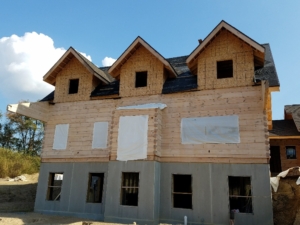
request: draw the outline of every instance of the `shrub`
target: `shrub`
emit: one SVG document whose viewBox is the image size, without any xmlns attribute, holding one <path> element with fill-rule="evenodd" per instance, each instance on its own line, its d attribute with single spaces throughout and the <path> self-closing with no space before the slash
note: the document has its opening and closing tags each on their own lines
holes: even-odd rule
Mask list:
<svg viewBox="0 0 300 225">
<path fill-rule="evenodd" d="M 0 178 L 11 177 L 13 178 L 22 174 L 31 174 L 39 172 L 40 162 L 40 157 L 38 156 L 32 156 L 21 153 L 15 152 L 11 150 L 7 149 L 4 149 L 0 148 Z"/>
</svg>

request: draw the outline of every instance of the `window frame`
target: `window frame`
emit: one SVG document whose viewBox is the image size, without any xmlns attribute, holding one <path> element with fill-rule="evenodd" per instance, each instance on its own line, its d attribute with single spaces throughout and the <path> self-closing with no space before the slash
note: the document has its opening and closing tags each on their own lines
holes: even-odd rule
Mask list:
<svg viewBox="0 0 300 225">
<path fill-rule="evenodd" d="M 172 174 L 172 192 L 171 190 L 172 207 L 178 209 L 184 209 L 193 210 L 193 190 L 192 186 L 193 182 L 192 174 Z M 191 181 L 190 186 L 191 184 L 191 190 L 190 194 L 189 192 L 176 192 L 174 191 L 175 187 L 174 177 L 176 176 L 190 176 Z M 175 207 L 175 204 L 174 195 L 190 195 L 191 197 L 191 208 Z"/>
<path fill-rule="evenodd" d="M 234 74 L 234 68 L 233 70 L 234 64 L 233 66 L 233 61 L 232 59 L 229 59 L 225 60 L 218 60 L 216 63 L 216 69 L 217 79 L 220 79 L 233 78 Z M 224 69 L 224 67 L 229 67 L 228 65 L 224 65 L 224 64 L 228 63 L 231 62 L 230 68 L 228 69 L 229 68 Z M 230 76 L 227 75 L 230 73 Z M 222 63 L 223 65 L 221 65 Z"/>
<path fill-rule="evenodd" d="M 47 192 L 46 199 L 48 201 L 60 201 L 62 189 L 63 184 L 63 180 L 62 178 L 61 182 L 60 186 L 54 185 L 55 178 L 55 174 L 64 176 L 64 173 L 62 172 L 50 172 L 48 178 Z M 59 188 L 60 190 L 59 194 L 53 199 L 53 192 L 54 188 Z"/>
<path fill-rule="evenodd" d="M 88 178 L 87 195 L 86 196 L 86 203 L 102 203 L 103 199 L 104 182 L 105 173 L 103 172 L 93 172 L 88 174 L 89 177 Z M 98 176 L 101 183 L 99 184 L 99 188 L 98 192 L 99 196 L 99 201 L 90 201 L 89 195 L 91 188 L 92 176 Z M 95 198 L 95 193 L 94 195 L 94 200 Z"/>
<path fill-rule="evenodd" d="M 228 181 L 228 191 L 229 207 L 229 211 L 231 214 L 233 210 L 231 206 L 231 198 L 236 198 L 234 199 L 243 198 L 249 198 L 251 201 L 251 212 L 244 212 L 239 209 L 239 213 L 254 214 L 253 197 L 254 196 L 253 194 L 252 177 L 253 176 L 229 176 L 227 177 Z M 234 195 L 230 194 L 232 188 L 230 186 L 230 177 L 237 178 L 248 178 L 250 182 L 250 195 Z"/>
<path fill-rule="evenodd" d="M 75 78 L 77 79 L 69 79 L 69 87 L 68 94 L 77 94 L 79 89 L 79 78 Z M 76 84 L 72 84 L 74 82 L 76 82 Z M 75 86 L 76 85 L 76 88 Z"/>
<path fill-rule="evenodd" d="M 285 146 L 286 152 L 286 159 L 290 160 L 297 159 L 297 153 L 296 148 L 297 150 L 296 146 Z M 288 150 L 293 150 L 294 154 L 288 154 Z M 291 155 L 291 157 L 288 156 Z"/>
<path fill-rule="evenodd" d="M 148 83 L 148 71 L 136 71 L 135 74 L 135 88 L 138 88 L 147 87 Z M 139 80 L 138 78 L 139 76 Z M 141 83 L 143 84 L 140 84 Z"/>
<path fill-rule="evenodd" d="M 120 197 L 120 204 L 121 206 L 125 206 L 138 207 L 139 199 L 139 193 L 140 177 L 140 173 L 138 172 L 122 172 L 121 177 L 121 185 L 120 192 L 121 190 Z M 137 189 L 137 200 L 136 205 L 128 205 L 123 202 L 123 194 L 124 196 L 123 190 L 126 189 L 124 190 L 129 189 Z M 138 185 L 137 187 L 127 186 L 123 186 L 124 176 L 124 175 L 128 175 L 126 174 L 137 174 L 138 176 Z"/>
</svg>

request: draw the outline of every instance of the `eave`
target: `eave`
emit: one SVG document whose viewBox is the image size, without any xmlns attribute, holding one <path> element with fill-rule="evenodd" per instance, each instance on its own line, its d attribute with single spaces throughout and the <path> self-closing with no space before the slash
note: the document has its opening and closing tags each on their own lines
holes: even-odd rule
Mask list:
<svg viewBox="0 0 300 225">
<path fill-rule="evenodd" d="M 87 59 L 74 49 L 74 48 L 70 47 L 65 53 L 54 65 L 48 72 L 44 75 L 43 80 L 48 83 L 54 86 L 56 81 L 56 77 L 64 68 L 70 61 L 72 59 L 75 57 L 92 75 L 96 77 L 103 82 L 107 84 L 111 82 L 113 79 L 106 74 L 100 69 Z"/>
<path fill-rule="evenodd" d="M 125 64 L 127 60 L 131 57 L 137 49 L 141 46 L 145 47 L 146 49 L 158 59 L 162 62 L 165 68 L 170 71 L 171 77 L 176 78 L 174 77 L 178 77 L 176 72 L 169 62 L 159 53 L 145 41 L 140 37 L 138 36 L 132 43 L 113 64 L 108 71 L 114 78 L 120 75 L 120 70 L 123 64 Z"/>
<path fill-rule="evenodd" d="M 254 48 L 255 50 L 260 52 L 264 54 L 265 50 L 263 46 L 258 43 L 229 24 L 222 20 L 202 42 L 196 48 L 189 56 L 186 61 L 187 65 L 191 68 L 195 62 L 199 55 L 214 38 L 220 31 L 224 28 L 229 31 L 234 35 L 248 44 Z M 263 60 L 264 59 L 260 59 L 260 61 Z M 258 57 L 261 58 L 261 57 L 262 56 Z"/>
</svg>

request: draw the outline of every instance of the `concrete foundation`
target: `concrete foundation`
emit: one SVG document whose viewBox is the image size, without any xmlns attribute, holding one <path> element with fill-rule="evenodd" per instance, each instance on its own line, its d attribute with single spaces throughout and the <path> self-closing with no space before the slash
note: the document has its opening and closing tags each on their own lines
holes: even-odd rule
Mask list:
<svg viewBox="0 0 300 225">
<path fill-rule="evenodd" d="M 168 223 L 173 224 L 183 223 L 184 216 L 187 216 L 189 224 L 202 224 L 229 225 L 229 195 L 228 176 L 244 176 L 251 177 L 251 184 L 253 213 L 241 213 L 235 214 L 235 225 L 260 224 L 269 225 L 273 224 L 272 204 L 269 177 L 269 165 L 263 164 L 223 164 L 201 163 L 161 163 L 153 161 L 133 161 L 127 162 L 111 161 L 107 163 L 42 163 L 40 174 L 35 207 L 36 212 L 75 216 L 99 220 L 108 222 L 148 224 Z M 173 208 L 172 187 L 173 183 L 172 178 L 173 174 L 187 174 L 192 176 L 192 209 Z M 139 172 L 138 206 L 127 206 L 121 205 L 121 186 L 122 172 Z M 88 173 L 104 173 L 104 182 L 102 203 L 87 203 Z M 49 172 L 64 172 L 60 201 L 46 201 Z"/>
</svg>

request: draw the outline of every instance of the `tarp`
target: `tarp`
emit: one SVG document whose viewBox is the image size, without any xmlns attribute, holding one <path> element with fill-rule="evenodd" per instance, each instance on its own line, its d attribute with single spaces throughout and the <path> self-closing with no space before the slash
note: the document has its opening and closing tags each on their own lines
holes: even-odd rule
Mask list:
<svg viewBox="0 0 300 225">
<path fill-rule="evenodd" d="M 299 173 L 300 171 L 300 167 L 294 167 L 290 168 L 280 173 L 275 177 L 271 177 L 270 179 L 270 183 L 275 193 L 276 192 L 277 192 L 279 185 L 280 178 L 282 178 L 286 177 L 290 170 L 297 168 L 299 169 Z M 299 177 L 296 182 L 297 185 L 300 185 L 300 177 Z"/>
<path fill-rule="evenodd" d="M 162 103 L 150 103 L 146 104 L 137 105 L 125 106 L 116 108 L 119 110 L 124 109 L 149 109 L 158 108 L 162 110 L 163 109 L 167 107 L 167 105 Z"/>
<path fill-rule="evenodd" d="M 236 114 L 231 116 L 224 116 L 206 117 L 186 118 L 182 118 L 181 123 L 181 140 L 182 144 L 192 144 L 215 143 L 240 143 L 239 126 L 238 117 Z"/>
<path fill-rule="evenodd" d="M 67 145 L 68 136 L 69 124 L 58 124 L 57 126 L 56 124 L 55 130 L 53 146 L 53 149 L 58 150 L 62 150 L 66 149 Z"/>
<path fill-rule="evenodd" d="M 102 148 L 107 148 L 107 144 L 108 130 L 108 122 L 98 122 L 94 123 L 93 137 L 92 146 L 93 149 Z"/>
<path fill-rule="evenodd" d="M 140 115 L 136 116 L 122 116 L 119 118 L 118 141 L 117 156 L 117 160 L 123 161 L 132 160 L 143 159 L 147 158 L 148 130 L 148 115 Z"/>
</svg>

